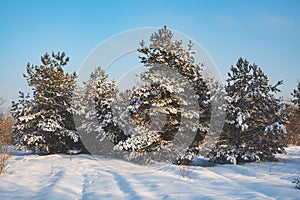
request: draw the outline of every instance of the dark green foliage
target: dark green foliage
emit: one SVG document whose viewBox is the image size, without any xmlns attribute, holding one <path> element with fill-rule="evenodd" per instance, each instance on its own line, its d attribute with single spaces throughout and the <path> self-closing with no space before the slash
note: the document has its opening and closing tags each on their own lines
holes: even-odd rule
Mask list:
<svg viewBox="0 0 300 200">
<path fill-rule="evenodd" d="M 71 110 L 71 105 L 73 92 L 76 82 L 76 73 L 70 74 L 64 72 L 63 69 L 67 64 L 70 59 L 63 53 L 53 54 L 50 56 L 46 53 L 41 59 L 42 64 L 38 66 L 36 65 L 30 65 L 28 62 L 26 73 L 23 77 L 27 80 L 28 86 L 32 87 L 33 97 L 31 100 L 29 95 L 25 95 L 21 91 L 18 103 L 13 102 L 12 111 L 13 116 L 16 121 L 14 132 L 15 140 L 18 145 L 27 146 L 33 148 L 39 148 L 39 150 L 46 153 L 65 152 L 74 149 L 81 150 L 82 146 L 80 139 L 76 131 Z"/>
<path fill-rule="evenodd" d="M 139 132 L 131 137 L 126 141 L 119 145 L 133 151 L 144 153 L 155 151 L 177 140 L 186 145 L 185 149 L 186 153 L 182 152 L 178 153 L 179 156 L 186 157 L 198 153 L 198 144 L 203 139 L 209 128 L 209 113 L 210 107 L 207 82 L 203 79 L 203 64 L 195 64 L 194 53 L 191 49 L 193 45 L 191 41 L 185 50 L 182 41 L 173 40 L 173 32 L 165 27 L 151 35 L 149 46 L 145 46 L 145 41 L 140 42 L 141 47 L 137 50 L 141 53 L 140 59 L 142 64 L 148 69 L 140 75 L 141 81 L 140 87 L 136 88 L 133 92 L 128 108 L 132 119 L 139 128 Z M 174 148 L 180 148 L 174 144 Z"/>
<path fill-rule="evenodd" d="M 218 144 L 217 150 L 212 153 L 211 157 L 214 162 L 225 163 L 250 162 L 257 161 L 271 161 L 275 159 L 274 154 L 284 152 L 286 132 L 285 127 L 282 125 L 286 123 L 285 104 L 281 98 L 275 98 L 274 93 L 279 92 L 278 86 L 282 84 L 282 80 L 273 86 L 269 84 L 269 80 L 266 74 L 255 64 L 251 65 L 248 61 L 240 58 L 235 66 L 231 66 L 231 71 L 228 75 L 226 90 L 230 100 L 227 109 L 227 117 L 223 132 L 221 136 L 221 140 Z"/>
<path fill-rule="evenodd" d="M 115 119 L 112 106 L 113 102 L 116 98 L 118 90 L 114 80 L 108 82 L 108 76 L 102 68 L 98 67 L 91 74 L 89 80 L 83 83 L 84 87 L 77 87 L 74 99 L 73 112 L 75 116 L 76 127 L 87 149 L 94 154 L 110 154 L 114 145 L 127 138 L 122 129 L 120 129 Z"/>
<path fill-rule="evenodd" d="M 295 188 L 298 189 L 300 189 L 300 180 L 297 178 L 293 178 L 295 179 L 291 182 L 295 184 Z"/>
</svg>

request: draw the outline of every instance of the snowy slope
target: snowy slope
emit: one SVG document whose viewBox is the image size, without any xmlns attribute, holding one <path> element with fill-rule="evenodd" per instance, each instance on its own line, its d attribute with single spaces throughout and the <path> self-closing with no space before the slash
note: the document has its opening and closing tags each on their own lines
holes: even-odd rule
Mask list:
<svg viewBox="0 0 300 200">
<path fill-rule="evenodd" d="M 236 166 L 230 165 L 217 165 L 213 167 L 186 167 L 182 170 L 191 178 L 182 177 L 182 173 L 178 166 L 163 163 L 150 166 L 141 166 L 115 159 L 111 159 L 100 157 L 93 157 L 89 155 L 81 155 L 73 156 L 71 161 L 69 156 L 65 155 L 52 155 L 46 156 L 24 155 L 15 155 L 10 159 L 8 171 L 5 175 L 0 176 L 0 199 L 78 199 L 300 199 L 300 190 L 295 189 L 291 181 L 295 178 L 300 178 L 300 147 L 288 147 L 289 155 L 280 156 L 280 162 L 266 163 L 254 163 Z"/>
</svg>

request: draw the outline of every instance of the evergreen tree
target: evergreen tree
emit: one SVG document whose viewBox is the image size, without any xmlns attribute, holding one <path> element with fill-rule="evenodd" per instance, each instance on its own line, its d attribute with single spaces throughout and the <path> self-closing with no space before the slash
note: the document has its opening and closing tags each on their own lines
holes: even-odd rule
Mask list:
<svg viewBox="0 0 300 200">
<path fill-rule="evenodd" d="M 128 107 L 130 107 L 130 103 L 133 95 L 133 91 L 135 91 L 135 87 L 134 87 L 130 89 L 127 89 L 118 93 L 111 107 L 112 107 L 114 116 L 114 120 L 117 122 L 118 126 L 124 133 L 128 137 L 135 134 L 138 130 L 136 129 L 137 127 L 136 125 L 131 118 L 130 108 L 129 110 Z"/>
<path fill-rule="evenodd" d="M 107 81 L 108 75 L 105 74 L 104 71 L 101 71 L 101 76 L 102 78 L 97 81 L 96 86 L 96 99 L 95 97 L 96 108 L 98 120 L 103 131 L 103 135 L 115 144 L 117 144 L 121 141 L 124 141 L 127 137 L 123 132 L 118 126 L 114 118 L 112 107 L 112 104 L 117 95 L 118 91 L 115 81 L 116 80 L 113 80 L 109 82 Z"/>
<path fill-rule="evenodd" d="M 292 101 L 297 107 L 298 105 L 299 111 L 300 113 L 300 82 L 299 82 L 296 90 L 295 88 L 293 91 L 294 92 L 290 94 L 292 95 L 294 99 Z"/>
<path fill-rule="evenodd" d="M 275 159 L 274 154 L 284 152 L 286 132 L 284 125 L 286 123 L 285 104 L 281 98 L 276 98 L 273 94 L 280 91 L 277 87 L 282 84 L 282 80 L 273 86 L 269 84 L 269 80 L 266 74 L 255 64 L 251 65 L 248 61 L 240 58 L 235 66 L 231 66 L 231 71 L 228 75 L 226 90 L 229 98 L 229 103 L 226 108 L 227 112 L 226 124 L 216 149 L 211 152 L 211 159 L 216 162 L 223 163 L 254 162 L 252 161 L 271 161 Z"/>
<path fill-rule="evenodd" d="M 13 102 L 12 111 L 13 116 L 16 121 L 14 132 L 17 145 L 27 146 L 33 148 L 37 148 L 45 153 L 66 152 L 70 150 L 79 150 L 83 148 L 81 141 L 76 131 L 71 108 L 72 96 L 76 81 L 76 73 L 71 74 L 63 72 L 63 68 L 67 65 L 69 58 L 63 53 L 54 54 L 53 52 L 51 57 L 47 53 L 41 57 L 41 66 L 27 64 L 27 73 L 23 75 L 29 86 L 32 87 L 33 93 L 33 97 L 31 100 L 29 95 L 20 92 L 19 102 Z"/>
<path fill-rule="evenodd" d="M 210 107 L 208 89 L 207 84 L 203 77 L 203 64 L 195 64 L 194 57 L 195 52 L 191 50 L 193 43 L 189 42 L 187 49 L 184 48 L 182 41 L 173 40 L 173 33 L 165 27 L 151 36 L 149 46 L 145 46 L 145 41 L 140 42 L 141 48 L 137 49 L 142 55 L 140 58 L 142 64 L 149 69 L 140 75 L 142 85 L 133 91 L 132 97 L 128 108 L 131 117 L 134 122 L 139 128 L 138 132 L 130 136 L 126 141 L 122 142 L 118 145 L 119 149 L 124 149 L 143 154 L 149 152 L 156 151 L 171 144 L 174 152 L 178 151 L 179 160 L 191 158 L 193 154 L 198 153 L 198 143 L 203 139 L 209 128 L 209 111 Z M 181 152 L 183 147 L 185 152 Z M 179 147 L 182 143 L 184 145 Z"/>
<path fill-rule="evenodd" d="M 89 80 L 83 83 L 85 85 L 82 87 L 77 87 L 76 91 L 76 95 L 74 97 L 74 102 L 73 111 L 75 116 L 77 128 L 83 141 L 87 148 L 91 153 L 101 154 L 105 154 L 109 153 L 113 149 L 113 145 L 118 143 L 118 142 L 126 139 L 127 137 L 122 130 L 118 126 L 116 122 L 112 108 L 112 104 L 116 97 L 118 90 L 114 80 L 108 82 L 108 76 L 102 68 L 98 67 L 95 71 L 91 73 Z"/>
</svg>

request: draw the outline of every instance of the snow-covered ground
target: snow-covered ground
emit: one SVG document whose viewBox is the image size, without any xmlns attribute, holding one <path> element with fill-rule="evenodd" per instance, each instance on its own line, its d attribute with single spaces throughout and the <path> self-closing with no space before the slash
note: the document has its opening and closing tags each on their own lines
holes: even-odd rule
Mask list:
<svg viewBox="0 0 300 200">
<path fill-rule="evenodd" d="M 294 185 L 290 182 L 295 178 L 300 178 L 300 147 L 288 147 L 289 155 L 280 155 L 280 162 L 264 163 L 254 163 L 242 165 L 218 165 L 211 167 L 201 167 L 197 166 L 180 168 L 174 165 L 161 163 L 150 166 L 140 166 L 125 161 L 100 157 L 95 157 L 88 155 L 79 155 L 73 156 L 71 161 L 69 155 L 51 155 L 47 156 L 25 155 L 15 155 L 10 159 L 8 168 L 6 174 L 0 176 L 0 199 L 78 199 L 300 199 L 300 190 L 294 188 Z M 188 177 L 182 177 L 183 173 Z"/>
</svg>

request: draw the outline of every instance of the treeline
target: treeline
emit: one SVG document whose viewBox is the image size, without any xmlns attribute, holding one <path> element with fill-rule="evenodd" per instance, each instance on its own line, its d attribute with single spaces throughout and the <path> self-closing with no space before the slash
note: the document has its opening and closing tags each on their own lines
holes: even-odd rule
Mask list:
<svg viewBox="0 0 300 200">
<path fill-rule="evenodd" d="M 289 143 L 299 143 L 299 124 L 300 106 L 299 99 L 300 83 L 293 93 L 293 102 L 297 107 L 285 103 L 282 98 L 275 97 L 282 80 L 274 85 L 270 85 L 268 76 L 256 64 L 250 64 L 247 60 L 240 58 L 235 66 L 231 66 L 225 87 L 213 79 L 206 78 L 203 73 L 204 63 L 195 63 L 193 44 L 190 40 L 186 48 L 182 42 L 174 40 L 172 32 L 165 27 L 152 34 L 148 46 L 143 40 L 140 47 L 137 51 L 141 54 L 140 61 L 148 69 L 139 75 L 141 81 L 138 86 L 121 93 L 114 80 L 108 82 L 108 76 L 102 68 L 96 68 L 87 81 L 80 85 L 76 84 L 77 75 L 66 73 L 63 68 L 68 64 L 69 58 L 63 53 L 41 56 L 41 65 L 34 65 L 28 64 L 24 76 L 32 90 L 32 96 L 20 92 L 19 100 L 13 103 L 11 112 L 14 119 L 14 141 L 16 145 L 29 147 L 41 153 L 56 153 L 75 152 L 124 156 L 133 159 L 138 157 L 147 160 L 156 159 L 165 161 L 169 160 L 177 164 L 188 163 L 196 156 L 203 155 L 218 163 L 230 163 L 268 161 L 273 161 L 275 153 L 284 153 L 284 147 Z"/>
<path fill-rule="evenodd" d="M 299 81 L 297 88 L 293 90 L 293 91 L 291 94 L 293 98 L 292 100 L 292 104 L 288 104 L 287 107 L 287 109 L 289 117 L 289 122 L 287 125 L 288 136 L 287 141 L 288 139 L 288 144 L 293 144 L 300 145 L 300 83 Z"/>
</svg>

